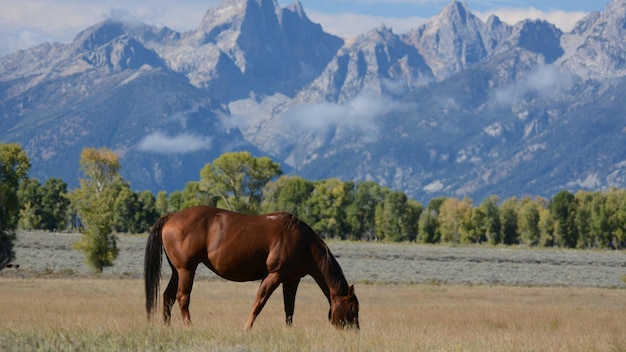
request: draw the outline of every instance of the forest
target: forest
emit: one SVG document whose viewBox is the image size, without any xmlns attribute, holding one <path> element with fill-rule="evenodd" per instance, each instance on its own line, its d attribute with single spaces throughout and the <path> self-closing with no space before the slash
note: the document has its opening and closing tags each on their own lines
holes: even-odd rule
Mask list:
<svg viewBox="0 0 626 352">
<path fill-rule="evenodd" d="M 426 205 L 407 197 L 405 193 L 388 188 L 371 181 L 356 182 L 331 179 L 310 181 L 298 176 L 284 175 L 280 165 L 266 157 L 255 157 L 247 152 L 225 153 L 199 170 L 199 180 L 187 183 L 184 189 L 168 193 L 162 191 L 155 195 L 148 191 L 133 191 L 130 184 L 120 176 L 120 161 L 114 152 L 106 148 L 84 148 L 80 161 L 81 171 L 80 188 L 68 190 L 65 181 L 53 177 L 43 182 L 29 177 L 30 160 L 18 144 L 0 144 L 0 245 L 7 256 L 15 230 L 78 231 L 88 234 L 76 247 L 90 253 L 100 246 L 107 247 L 92 259 L 100 269 L 116 257 L 115 233 L 146 233 L 161 215 L 197 205 L 209 205 L 250 214 L 258 214 L 279 211 L 291 212 L 306 222 L 323 238 L 329 239 L 424 243 L 512 245 L 547 247 L 618 249 L 626 248 L 626 191 L 621 189 L 561 191 L 550 199 L 528 196 L 501 199 L 495 194 L 476 204 L 470 198 L 442 197 L 430 199 Z"/>
</svg>

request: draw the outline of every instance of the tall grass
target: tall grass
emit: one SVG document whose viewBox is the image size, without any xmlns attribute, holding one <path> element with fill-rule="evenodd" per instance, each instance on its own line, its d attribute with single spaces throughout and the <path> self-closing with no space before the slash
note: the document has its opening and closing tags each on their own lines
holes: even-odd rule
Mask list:
<svg viewBox="0 0 626 352">
<path fill-rule="evenodd" d="M 328 304 L 320 290 L 311 280 L 304 280 L 298 292 L 293 328 L 285 327 L 280 288 L 275 292 L 250 332 L 244 333 L 242 329 L 249 313 L 258 283 L 232 283 L 219 280 L 197 281 L 192 294 L 191 311 L 194 327 L 183 328 L 178 308 L 174 306 L 172 327 L 164 327 L 159 320 L 147 322 L 144 309 L 142 284 L 139 280 L 71 279 L 20 279 L 0 277 L 0 351 L 11 351 L 295 351 L 546 351 L 626 351 L 626 292 L 618 289 L 431 285 L 357 285 L 356 289 L 361 305 L 361 332 L 335 330 L 327 321 Z"/>
</svg>

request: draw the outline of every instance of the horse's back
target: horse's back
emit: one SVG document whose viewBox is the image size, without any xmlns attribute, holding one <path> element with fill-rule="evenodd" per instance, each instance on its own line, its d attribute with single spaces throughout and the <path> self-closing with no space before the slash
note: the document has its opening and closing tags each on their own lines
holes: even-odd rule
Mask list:
<svg viewBox="0 0 626 352">
<path fill-rule="evenodd" d="M 306 250 L 311 241 L 306 225 L 292 214 L 282 212 L 256 216 L 237 213 L 213 207 L 200 206 L 186 209 L 174 214 L 163 229 L 163 239 L 166 252 L 175 266 L 197 265 L 201 261 L 217 274 L 227 279 L 237 281 L 247 281 L 260 279 L 272 270 L 283 270 L 283 266 L 301 266 L 300 261 L 306 259 Z"/>
</svg>

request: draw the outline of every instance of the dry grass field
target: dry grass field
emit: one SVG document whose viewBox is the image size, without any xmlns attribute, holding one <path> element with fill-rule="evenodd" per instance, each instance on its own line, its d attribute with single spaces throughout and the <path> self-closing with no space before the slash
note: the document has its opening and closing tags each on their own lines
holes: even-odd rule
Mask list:
<svg viewBox="0 0 626 352">
<path fill-rule="evenodd" d="M 334 351 L 626 351 L 626 293 L 618 289 L 561 287 L 557 288 L 535 287 L 380 284 L 363 284 L 356 286 L 361 305 L 361 332 L 335 330 L 327 321 L 328 304 L 318 287 L 310 280 L 305 280 L 299 289 L 293 328 L 284 327 L 281 290 L 275 292 L 251 332 L 242 332 L 256 289 L 257 283 L 232 283 L 217 279 L 199 280 L 194 288 L 191 310 L 194 327 L 183 328 L 179 310 L 175 307 L 172 326 L 166 329 L 159 320 L 148 324 L 145 318 L 141 279 L 29 279 L 0 277 L 0 351 Z"/>
<path fill-rule="evenodd" d="M 281 289 L 275 292 L 250 332 L 244 333 L 242 329 L 251 308 L 258 283 L 231 283 L 217 278 L 205 268 L 198 273 L 191 300 L 192 328 L 183 328 L 178 308 L 174 306 L 172 327 L 166 328 L 158 320 L 148 323 L 145 316 L 142 275 L 144 236 L 120 236 L 118 244 L 121 253 L 114 266 L 97 275 L 83 264 L 81 254 L 71 250 L 71 244 L 79 239 L 76 234 L 19 233 L 15 249 L 20 269 L 0 271 L 0 351 L 626 351 L 626 252 L 539 250 L 519 248 L 421 246 L 410 244 L 397 245 L 338 242 L 328 243 L 350 281 L 354 283 L 361 305 L 360 332 L 335 330 L 327 320 L 328 304 L 320 290 L 309 277 L 299 287 L 293 328 L 285 328 Z"/>
</svg>

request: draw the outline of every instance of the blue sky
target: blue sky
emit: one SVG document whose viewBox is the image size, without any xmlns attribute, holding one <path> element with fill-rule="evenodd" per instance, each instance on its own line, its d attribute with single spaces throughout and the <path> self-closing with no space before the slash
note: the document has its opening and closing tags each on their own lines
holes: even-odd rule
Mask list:
<svg viewBox="0 0 626 352">
<path fill-rule="evenodd" d="M 217 5 L 218 0 L 53 0 L 0 0 L 0 56 L 46 42 L 70 42 L 80 30 L 110 17 L 112 13 L 127 13 L 143 22 L 160 26 L 166 26 L 181 31 L 191 30 L 197 26 L 206 10 Z M 326 31 L 348 39 L 384 23 L 398 34 L 417 27 L 429 18 L 440 12 L 451 0 L 300 0 L 309 18 L 323 26 Z M 504 21 L 512 24 L 526 18 L 541 18 L 550 21 L 565 31 L 569 31 L 576 21 L 591 11 L 602 11 L 609 1 L 575 0 L 465 0 L 471 11 L 484 20 L 491 14 L 496 14 Z M 277 0 L 282 7 L 291 4 L 293 0 Z"/>
</svg>

